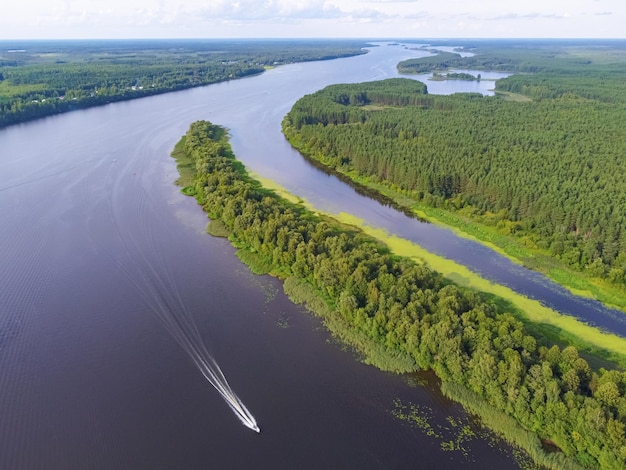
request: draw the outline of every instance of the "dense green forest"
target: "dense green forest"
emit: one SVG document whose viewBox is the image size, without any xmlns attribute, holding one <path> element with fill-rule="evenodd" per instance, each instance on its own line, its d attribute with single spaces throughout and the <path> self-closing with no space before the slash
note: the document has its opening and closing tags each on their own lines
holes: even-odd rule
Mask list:
<svg viewBox="0 0 626 470">
<path fill-rule="evenodd" d="M 413 47 L 409 44 L 404 46 L 407 48 L 432 52 L 431 56 L 406 60 L 397 65 L 400 73 L 424 73 L 439 70 L 468 69 L 522 73 L 523 74 L 543 72 L 558 74 L 565 72 L 578 76 L 581 72 L 594 73 L 598 71 L 598 67 L 618 71 L 623 63 L 626 45 L 623 40 L 604 39 L 600 40 L 585 39 L 555 40 L 528 39 L 520 41 L 519 39 L 475 40 L 457 40 L 452 44 L 464 43 L 453 49 L 457 52 L 450 52 L 438 49 L 443 46 L 450 50 L 450 44 L 446 41 L 433 41 L 427 46 L 421 45 Z"/>
<path fill-rule="evenodd" d="M 285 279 L 285 290 L 296 300 L 307 300 L 336 334 L 356 345 L 378 367 L 401 371 L 433 369 L 443 382 L 443 389 L 476 412 L 513 442 L 525 448 L 537 462 L 554 469 L 586 467 L 591 468 L 622 469 L 626 464 L 626 373 L 616 370 L 593 370 L 573 346 L 560 348 L 531 335 L 519 321 L 476 292 L 456 286 L 425 266 L 396 256 L 380 243 L 357 230 L 311 212 L 279 197 L 248 176 L 243 166 L 233 157 L 225 129 L 205 121 L 193 123 L 175 151 L 185 194 L 194 195 L 211 219 L 210 231 L 228 237 L 257 272 L 269 272 Z M 546 452 L 539 438 L 559 451 Z M 411 88 L 404 80 L 397 84 L 406 93 Z"/>
<path fill-rule="evenodd" d="M 284 121 L 285 136 L 304 154 L 340 172 L 386 184 L 414 201 L 456 212 L 478 223 L 497 227 L 501 233 L 516 238 L 530 248 L 542 251 L 562 263 L 589 276 L 607 280 L 623 289 L 626 283 L 626 159 L 626 62 L 622 57 L 619 67 L 608 59 L 596 64 L 583 66 L 572 61 L 532 74 L 515 75 L 496 82 L 496 91 L 522 94 L 533 100 L 518 102 L 476 94 L 432 95 L 409 79 L 394 79 L 372 84 L 335 85 L 303 98 L 296 103 Z M 435 62 L 436 56 L 424 59 L 429 67 Z M 402 102 L 393 102 L 392 95 L 402 96 Z"/>
<path fill-rule="evenodd" d="M 354 41 L 286 41 L 272 40 L 256 41 L 145 40 L 141 41 L 44 41 L 0 42 L 0 127 L 61 112 L 224 81 L 262 72 L 266 67 L 295 62 L 336 58 L 364 53 L 362 48 L 366 43 Z"/>
</svg>

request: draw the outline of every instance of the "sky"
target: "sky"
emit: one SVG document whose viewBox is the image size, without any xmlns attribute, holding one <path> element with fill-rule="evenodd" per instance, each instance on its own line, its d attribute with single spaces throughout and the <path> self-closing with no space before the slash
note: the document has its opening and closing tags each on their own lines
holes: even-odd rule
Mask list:
<svg viewBox="0 0 626 470">
<path fill-rule="evenodd" d="M 0 8 L 0 39 L 75 39 L 98 38 L 616 38 L 626 38 L 626 2 L 620 0 L 353 0 L 9 0 Z"/>
</svg>

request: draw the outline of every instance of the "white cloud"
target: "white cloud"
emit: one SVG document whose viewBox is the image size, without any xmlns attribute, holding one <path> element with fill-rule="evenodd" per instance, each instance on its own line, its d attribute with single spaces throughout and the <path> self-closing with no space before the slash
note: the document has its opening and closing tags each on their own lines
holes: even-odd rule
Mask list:
<svg viewBox="0 0 626 470">
<path fill-rule="evenodd" d="M 527 0 L 520 2 L 501 0 L 485 0 L 470 3 L 464 0 L 439 0 L 435 2 L 422 0 L 136 0 L 131 3 L 123 0 L 17 0 L 3 6 L 0 22 L 0 39 L 62 37 L 367 37 L 581 37 L 623 37 L 626 12 L 621 0 Z"/>
<path fill-rule="evenodd" d="M 509 13 L 502 15 L 493 17 L 488 19 L 492 21 L 509 20 L 516 20 L 541 19 L 539 18 L 548 19 L 562 19 L 566 18 L 566 15 L 560 15 L 552 13 L 544 14 L 536 12 L 521 14 L 515 13 Z"/>
<path fill-rule="evenodd" d="M 254 0 L 239 0 L 235 2 L 225 1 L 212 2 L 196 11 L 206 18 L 210 18 L 226 20 L 240 20 L 245 21 L 249 20 L 304 19 L 323 19 L 336 18 L 345 15 L 338 7 L 330 3 L 322 1 L 299 1 L 295 2 L 271 0 L 262 2 Z"/>
<path fill-rule="evenodd" d="M 368 1 L 364 1 L 364 3 L 368 3 L 375 4 L 379 3 L 386 4 L 398 3 L 402 4 L 406 4 L 422 2 L 425 0 L 366 0 Z"/>
</svg>

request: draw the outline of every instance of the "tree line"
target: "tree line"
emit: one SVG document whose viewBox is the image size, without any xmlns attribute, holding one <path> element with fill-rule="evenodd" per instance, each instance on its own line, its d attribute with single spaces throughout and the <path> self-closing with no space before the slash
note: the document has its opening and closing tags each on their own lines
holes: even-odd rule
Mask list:
<svg viewBox="0 0 626 470">
<path fill-rule="evenodd" d="M 451 45 L 446 41 L 434 41 L 428 46 L 420 45 L 417 49 L 432 52 L 430 56 L 405 60 L 399 63 L 397 67 L 400 73 L 409 74 L 426 73 L 439 70 L 462 69 L 497 71 L 523 74 L 552 73 L 576 75 L 580 73 L 587 73 L 591 70 L 611 69 L 618 70 L 623 66 L 624 39 L 583 40 L 517 39 L 467 40 L 454 40 L 455 52 L 440 51 L 437 47 Z"/>
<path fill-rule="evenodd" d="M 550 468 L 594 467 L 612 469 L 624 468 L 626 464 L 626 374 L 618 370 L 593 370 L 573 346 L 560 348 L 530 334 L 521 322 L 475 291 L 459 287 L 425 266 L 394 255 L 383 245 L 359 231 L 313 213 L 279 197 L 248 176 L 243 165 L 234 158 L 224 129 L 204 120 L 193 124 L 178 146 L 181 172 L 192 173 L 193 181 L 183 192 L 195 196 L 211 219 L 219 221 L 232 243 L 246 253 L 249 260 L 293 284 L 310 287 L 324 303 L 333 322 L 368 339 L 370 343 L 361 343 L 361 350 L 377 345 L 389 355 L 402 358 L 400 370 L 433 369 L 444 382 L 465 391 L 466 401 L 509 417 L 510 436 L 519 435 L 521 427 L 536 437 L 522 443 L 536 461 Z M 551 453 L 543 450 L 539 438 L 552 443 L 560 451 Z"/>
<path fill-rule="evenodd" d="M 7 44 L 7 48 L 14 47 L 13 52 L 0 51 L 0 127 L 66 111 L 220 82 L 263 72 L 266 67 L 293 62 L 328 59 L 364 53 L 362 45 L 355 41 L 274 41 L 89 41 L 83 42 L 71 41 L 29 42 L 25 44 Z"/>
<path fill-rule="evenodd" d="M 442 96 L 428 95 L 426 88 L 408 79 L 394 79 L 373 83 L 334 85 L 300 99 L 285 118 L 283 127 L 285 135 L 303 153 L 340 172 L 353 174 L 386 184 L 425 204 L 463 213 L 479 223 L 497 226 L 502 232 L 525 240 L 526 244 L 544 251 L 568 266 L 592 276 L 608 279 L 617 286 L 626 286 L 626 183 L 623 178 L 626 152 L 626 80 L 603 80 L 586 75 L 547 79 L 541 75 L 525 75 L 497 81 L 497 88 L 525 93 L 534 98 L 533 102 L 515 102 L 469 93 Z M 587 86 L 595 80 L 599 85 L 594 88 Z"/>
</svg>

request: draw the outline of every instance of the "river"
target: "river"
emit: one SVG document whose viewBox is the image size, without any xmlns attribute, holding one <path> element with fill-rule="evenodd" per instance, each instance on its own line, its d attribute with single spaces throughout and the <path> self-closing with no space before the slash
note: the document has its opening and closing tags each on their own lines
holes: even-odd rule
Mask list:
<svg viewBox="0 0 626 470">
<path fill-rule="evenodd" d="M 396 62 L 421 53 L 384 45 L 361 57 L 278 67 L 256 77 L 64 114 L 0 130 L 0 411 L 0 469 L 167 469 L 320 468 L 397 469 L 430 467 L 517 468 L 510 447 L 486 435 L 464 441 L 456 451 L 443 451 L 442 443 L 457 439 L 449 418 L 464 423 L 472 423 L 460 407 L 441 397 L 434 385 L 414 386 L 415 378 L 386 374 L 364 365 L 332 340 L 319 323 L 285 298 L 277 279 L 249 274 L 226 241 L 205 235 L 206 217 L 192 199 L 182 196 L 173 183 L 177 174 L 169 153 L 191 122 L 203 118 L 230 128 L 234 153 L 255 172 L 274 180 L 326 211 L 349 212 L 452 257 L 472 256 L 478 271 L 511 273 L 517 267 L 446 231 L 410 219 L 363 196 L 305 162 L 281 137 L 280 122 L 297 98 L 331 83 L 364 81 L 396 76 Z M 193 363 L 188 351 L 175 341 L 176 329 L 163 323 L 163 312 L 176 321 L 187 314 L 231 385 L 261 425 L 260 435 L 243 426 Z M 396 400 L 419 407 L 439 437 L 392 415 Z M 534 278 L 531 272 L 507 282 L 511 285 Z M 550 305 L 554 288 L 550 286 L 548 298 L 537 296 Z M 484 94 L 494 84 L 483 80 Z"/>
</svg>

